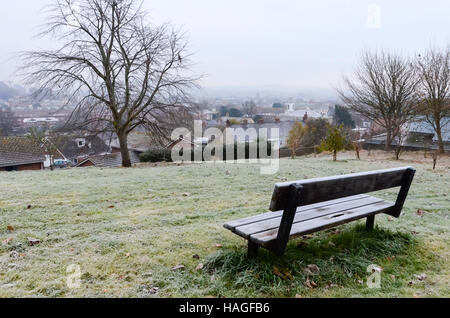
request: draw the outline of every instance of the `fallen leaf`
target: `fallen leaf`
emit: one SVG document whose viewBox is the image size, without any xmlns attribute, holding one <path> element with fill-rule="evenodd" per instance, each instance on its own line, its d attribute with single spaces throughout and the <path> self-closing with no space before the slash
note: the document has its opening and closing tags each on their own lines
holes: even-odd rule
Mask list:
<svg viewBox="0 0 450 318">
<path fill-rule="evenodd" d="M 284 280 L 293 280 L 293 278 L 290 272 L 286 269 L 279 269 L 278 267 L 274 266 L 273 269 L 273 274 L 283 279 Z"/>
<path fill-rule="evenodd" d="M 8 232 L 9 230 L 10 232 L 15 230 L 15 228 L 13 226 L 9 225 L 7 227 Z"/>
<path fill-rule="evenodd" d="M 200 259 L 200 256 L 196 254 L 192 256 L 194 257 L 192 258 L 196 259 Z"/>
<path fill-rule="evenodd" d="M 303 298 L 300 294 L 296 294 L 298 295 L 294 295 L 296 296 L 294 297 L 298 299 Z"/>
<path fill-rule="evenodd" d="M 423 210 L 419 209 L 417 211 L 417 215 L 421 217 L 423 216 L 424 212 Z"/>
<path fill-rule="evenodd" d="M 28 205 L 27 208 L 27 209 L 31 209 L 32 207 L 32 205 Z"/>
<path fill-rule="evenodd" d="M 185 266 L 181 264 L 180 264 L 176 265 L 176 266 L 172 268 L 172 271 L 177 271 L 184 270 L 185 268 Z"/>
<path fill-rule="evenodd" d="M 308 274 L 314 275 L 319 273 L 320 271 L 319 267 L 317 265 L 313 264 L 310 264 L 303 270 Z"/>
<path fill-rule="evenodd" d="M 328 289 L 334 288 L 338 286 L 336 285 L 338 284 L 328 283 L 325 288 Z"/>
<path fill-rule="evenodd" d="M 186 197 L 190 196 L 190 193 L 184 193 L 182 194 L 185 198 Z"/>
<path fill-rule="evenodd" d="M 422 297 L 418 294 L 414 293 L 413 296 L 413 298 L 420 298 Z"/>
<path fill-rule="evenodd" d="M 151 294 L 156 294 L 159 290 L 159 288 L 157 287 L 152 287 L 149 292 Z"/>
<path fill-rule="evenodd" d="M 413 286 L 414 284 L 414 282 L 413 281 L 409 281 L 408 284 L 408 286 Z"/>
<path fill-rule="evenodd" d="M 125 256 L 125 257 L 129 258 L 131 254 L 130 253 L 126 253 Z"/>
<path fill-rule="evenodd" d="M 114 207 L 116 206 L 112 205 L 108 207 L 109 209 L 116 208 Z"/>
<path fill-rule="evenodd" d="M 394 280 L 396 280 L 396 276 L 395 275 L 391 275 L 391 279 Z"/>
<path fill-rule="evenodd" d="M 310 289 L 313 289 L 317 287 L 317 285 L 314 281 L 310 281 L 309 278 L 306 282 L 306 286 Z"/>
<path fill-rule="evenodd" d="M 42 242 L 38 239 L 32 238 L 28 237 L 30 238 L 27 238 L 28 242 L 30 246 L 34 246 L 39 244 Z"/>
<path fill-rule="evenodd" d="M 364 282 L 363 280 L 358 280 L 357 282 L 362 285 Z"/>
<path fill-rule="evenodd" d="M 221 244 L 216 244 L 216 248 L 223 248 L 223 245 Z"/>
<path fill-rule="evenodd" d="M 12 238 L 8 238 L 2 241 L 2 245 L 6 245 L 10 243 L 12 240 Z"/>
<path fill-rule="evenodd" d="M 196 271 L 199 271 L 203 269 L 204 268 L 204 264 L 202 263 L 201 263 L 196 267 Z"/>
<path fill-rule="evenodd" d="M 414 277 L 420 281 L 422 281 L 426 279 L 427 277 L 427 275 L 425 274 L 421 274 L 419 275 L 414 275 Z"/>
</svg>

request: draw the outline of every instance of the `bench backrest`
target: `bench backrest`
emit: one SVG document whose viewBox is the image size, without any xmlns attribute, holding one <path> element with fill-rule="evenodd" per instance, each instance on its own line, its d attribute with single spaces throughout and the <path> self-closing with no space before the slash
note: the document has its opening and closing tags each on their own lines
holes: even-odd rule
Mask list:
<svg viewBox="0 0 450 318">
<path fill-rule="evenodd" d="M 408 171 L 415 170 L 411 167 L 398 168 L 337 176 L 313 179 L 299 181 L 280 183 L 276 184 L 270 206 L 270 211 L 279 211 L 285 209 L 289 200 L 290 188 L 291 184 L 298 184 L 303 187 L 300 198 L 297 206 L 307 205 L 336 199 L 356 195 L 402 186 L 404 182 L 404 177 Z"/>
</svg>

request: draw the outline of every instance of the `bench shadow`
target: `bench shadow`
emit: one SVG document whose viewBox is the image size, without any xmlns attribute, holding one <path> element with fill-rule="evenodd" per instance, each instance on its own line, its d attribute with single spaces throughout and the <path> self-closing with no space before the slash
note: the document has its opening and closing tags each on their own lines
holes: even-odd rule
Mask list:
<svg viewBox="0 0 450 318">
<path fill-rule="evenodd" d="M 307 279 L 314 279 L 315 284 L 322 287 L 332 284 L 343 286 L 367 277 L 367 267 L 372 264 L 381 264 L 387 260 L 411 256 L 419 243 L 410 233 L 397 232 L 377 227 L 370 232 L 361 224 L 350 226 L 345 226 L 317 233 L 311 236 L 291 240 L 283 257 L 278 257 L 262 248 L 257 259 L 247 259 L 245 246 L 241 245 L 228 248 L 210 256 L 205 264 L 205 268 L 210 274 L 214 274 L 236 287 L 249 287 L 258 290 L 267 290 L 273 285 L 281 286 L 305 285 Z M 311 267 L 308 270 L 308 265 L 316 265 Z"/>
</svg>

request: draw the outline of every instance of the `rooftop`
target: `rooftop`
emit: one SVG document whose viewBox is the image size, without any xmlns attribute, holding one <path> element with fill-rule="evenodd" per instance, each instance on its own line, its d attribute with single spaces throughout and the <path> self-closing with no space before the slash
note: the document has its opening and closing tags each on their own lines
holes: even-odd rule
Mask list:
<svg viewBox="0 0 450 318">
<path fill-rule="evenodd" d="M 27 137 L 0 137 L 0 167 L 14 166 L 21 165 L 36 163 L 41 163 L 45 161 L 45 156 L 41 149 L 30 139 Z"/>
<path fill-rule="evenodd" d="M 99 167 L 118 167 L 122 165 L 122 157 L 121 153 L 113 153 L 111 154 L 102 155 L 96 156 L 91 156 L 84 160 L 79 164 L 76 166 L 81 166 L 87 162 L 88 161 L 90 161 L 94 166 Z M 130 151 L 129 154 L 130 154 L 131 164 L 136 164 L 140 162 L 138 155 L 133 151 Z"/>
</svg>

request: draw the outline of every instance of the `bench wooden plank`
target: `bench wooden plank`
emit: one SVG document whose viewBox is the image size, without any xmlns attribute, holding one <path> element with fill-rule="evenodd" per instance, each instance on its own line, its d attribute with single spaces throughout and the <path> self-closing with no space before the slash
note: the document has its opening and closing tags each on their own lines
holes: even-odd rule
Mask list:
<svg viewBox="0 0 450 318">
<path fill-rule="evenodd" d="M 296 223 L 292 226 L 289 238 L 292 238 L 301 235 L 305 235 L 346 223 L 377 214 L 387 212 L 395 206 L 394 203 L 387 201 L 382 201 L 373 204 L 327 215 L 319 218 L 316 218 L 301 222 Z M 257 233 L 250 236 L 251 241 L 260 245 L 266 246 L 272 243 L 277 239 L 278 229 L 273 229 L 268 231 Z"/>
<path fill-rule="evenodd" d="M 405 172 L 414 168 L 408 167 L 398 168 L 360 173 L 338 176 L 305 180 L 281 183 L 276 183 L 270 206 L 270 211 L 275 211 L 284 210 L 288 201 L 289 191 L 290 184 L 298 184 L 303 187 L 301 201 L 298 205 L 308 205 L 316 203 L 354 195 L 367 193 L 401 186 Z"/>
<path fill-rule="evenodd" d="M 293 223 L 303 222 L 308 220 L 322 217 L 327 215 L 365 206 L 384 201 L 383 199 L 368 196 L 363 198 L 356 198 L 353 200 L 346 201 L 330 205 L 313 208 L 306 211 L 297 212 L 295 217 Z M 250 235 L 271 230 L 276 229 L 280 226 L 281 216 L 265 220 L 241 226 L 235 228 L 235 233 L 244 238 L 248 239 Z"/>
<path fill-rule="evenodd" d="M 243 226 L 254 223 L 275 218 L 281 218 L 283 211 L 279 211 L 275 212 L 269 212 L 237 220 L 231 221 L 223 225 L 225 228 L 234 232 L 237 227 Z M 350 201 L 358 199 L 370 197 L 363 194 L 327 201 L 309 205 L 307 206 L 303 206 L 298 208 L 296 213 L 306 212 L 313 209 L 320 208 L 336 204 L 338 203 Z"/>
</svg>

